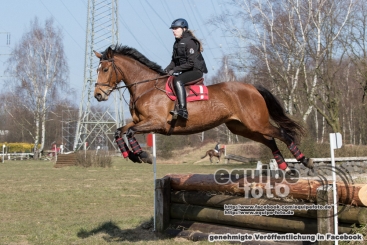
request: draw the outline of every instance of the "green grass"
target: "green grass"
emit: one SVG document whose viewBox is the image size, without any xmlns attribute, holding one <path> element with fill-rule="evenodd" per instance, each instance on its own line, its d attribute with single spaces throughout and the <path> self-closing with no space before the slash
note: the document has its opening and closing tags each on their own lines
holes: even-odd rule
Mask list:
<svg viewBox="0 0 367 245">
<path fill-rule="evenodd" d="M 153 169 L 151 165 L 145 164 L 136 164 L 115 156 L 112 168 L 89 168 L 75 167 L 53 168 L 54 163 L 47 161 L 6 161 L 0 165 L 0 244 L 112 244 L 124 244 L 128 243 L 149 244 L 189 243 L 183 239 L 171 239 L 163 237 L 156 237 L 151 229 L 144 229 L 140 226 L 150 221 L 153 216 L 153 200 L 154 194 Z M 213 173 L 220 167 L 230 169 L 239 167 L 242 165 L 209 165 L 205 163 L 201 165 L 188 163 L 179 165 L 157 164 L 157 177 L 161 178 L 168 173 Z"/>
</svg>

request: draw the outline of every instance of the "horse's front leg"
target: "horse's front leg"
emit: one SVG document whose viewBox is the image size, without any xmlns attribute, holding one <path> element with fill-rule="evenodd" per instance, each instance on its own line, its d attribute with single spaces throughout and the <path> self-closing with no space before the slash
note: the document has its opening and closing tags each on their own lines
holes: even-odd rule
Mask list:
<svg viewBox="0 0 367 245">
<path fill-rule="evenodd" d="M 135 123 L 133 122 L 131 122 L 127 124 L 122 127 L 118 128 L 115 133 L 115 138 L 117 137 L 121 138 L 126 131 L 131 127 L 135 125 Z"/>
<path fill-rule="evenodd" d="M 133 137 L 135 133 L 147 133 L 154 132 L 160 130 L 162 130 L 164 127 L 161 122 L 154 120 L 144 120 L 134 124 L 127 128 L 126 135 L 129 139 L 129 137 Z"/>
<path fill-rule="evenodd" d="M 152 164 L 152 159 L 149 153 L 145 151 L 143 151 L 140 145 L 134 136 L 135 133 L 148 133 L 159 129 L 161 128 L 153 125 L 158 125 L 153 123 L 149 120 L 150 121 L 142 121 L 138 123 L 130 123 L 121 128 L 117 129 L 120 130 L 120 135 L 121 135 L 125 132 L 128 139 L 129 144 L 132 150 L 128 152 L 128 158 L 134 162 L 140 162 L 138 163 L 144 162 Z"/>
</svg>

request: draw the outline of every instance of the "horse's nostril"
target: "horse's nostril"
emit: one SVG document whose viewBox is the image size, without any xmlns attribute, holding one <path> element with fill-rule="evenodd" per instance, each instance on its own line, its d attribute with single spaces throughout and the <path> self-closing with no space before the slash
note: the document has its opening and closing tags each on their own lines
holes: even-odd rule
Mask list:
<svg viewBox="0 0 367 245">
<path fill-rule="evenodd" d="M 102 98 L 102 95 L 99 93 L 98 92 L 95 96 L 95 97 L 99 102 Z"/>
</svg>

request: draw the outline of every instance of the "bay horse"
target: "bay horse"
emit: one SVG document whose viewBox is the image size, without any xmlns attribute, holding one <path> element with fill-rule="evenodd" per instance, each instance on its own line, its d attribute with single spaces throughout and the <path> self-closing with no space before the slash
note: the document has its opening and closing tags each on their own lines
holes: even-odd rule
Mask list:
<svg viewBox="0 0 367 245">
<path fill-rule="evenodd" d="M 303 135 L 305 131 L 302 126 L 287 116 L 282 106 L 272 93 L 262 86 L 232 81 L 207 86 L 210 100 L 191 102 L 186 105 L 190 116 L 188 120 L 179 119 L 173 119 L 169 112 L 174 108 L 174 101 L 170 100 L 166 94 L 165 86 L 168 76 L 159 65 L 151 61 L 135 49 L 127 46 L 117 45 L 113 47 L 109 47 L 102 53 L 94 51 L 96 56 L 100 61 L 97 71 L 97 79 L 95 85 L 94 96 L 99 102 L 108 100 L 110 93 L 116 89 L 126 88 L 130 94 L 129 108 L 133 121 L 118 129 L 116 139 L 120 139 L 118 144 L 124 156 L 124 149 L 128 147 L 122 138 L 125 133 L 133 152 L 129 152 L 129 158 L 138 157 L 134 160 L 152 163 L 148 153 L 140 150 L 134 137 L 134 133 L 157 133 L 165 135 L 185 135 L 197 133 L 216 127 L 224 123 L 232 133 L 239 135 L 264 144 L 271 150 L 279 168 L 287 173 L 291 172 L 276 144 L 275 138 L 285 143 L 296 159 L 310 169 L 313 169 L 313 160 L 304 156 L 294 142 L 297 137 Z M 124 85 L 118 86 L 122 80 Z"/>
<path fill-rule="evenodd" d="M 221 156 L 225 153 L 225 149 L 224 148 L 220 148 L 218 152 L 216 152 L 216 151 L 212 149 L 207 151 L 206 154 L 202 157 L 200 158 L 202 159 L 209 155 L 210 161 L 212 163 L 213 163 L 212 159 L 213 157 L 217 157 L 218 158 L 218 162 L 216 163 L 219 163 L 221 159 Z"/>
</svg>

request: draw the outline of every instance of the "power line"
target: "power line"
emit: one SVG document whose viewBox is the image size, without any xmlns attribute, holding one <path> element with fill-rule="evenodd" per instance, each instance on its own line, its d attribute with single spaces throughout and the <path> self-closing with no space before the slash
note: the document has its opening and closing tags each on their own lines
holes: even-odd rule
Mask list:
<svg viewBox="0 0 367 245">
<path fill-rule="evenodd" d="M 206 40 L 204 32 L 203 32 L 202 32 L 199 22 L 198 22 L 194 13 L 192 13 L 194 16 L 194 18 L 198 26 L 198 30 L 199 29 L 201 33 L 203 33 L 203 38 L 205 42 L 205 43 L 209 43 Z M 207 60 L 206 59 L 206 63 L 208 63 L 214 70 L 214 67 L 211 62 L 211 59 Z M 189 14 L 186 7 L 185 2 L 183 2 L 184 8 L 187 15 L 189 16 Z M 208 50 L 210 51 L 213 58 L 214 58 L 214 55 L 210 49 Z M 208 45 L 209 47 L 209 44 Z"/>
<path fill-rule="evenodd" d="M 227 38 L 225 36 L 222 28 L 220 28 L 223 36 L 224 36 L 225 41 L 228 47 L 230 47 L 228 43 Z M 218 16 L 215 6 L 213 2 L 214 1 L 210 1 L 212 5 L 216 16 Z"/>
<path fill-rule="evenodd" d="M 79 25 L 84 32 L 85 32 L 85 27 L 84 29 L 74 16 L 64 3 L 62 0 L 60 0 L 61 2 L 70 14 L 78 25 Z"/>
<path fill-rule="evenodd" d="M 155 10 L 151 5 L 149 2 L 150 1 L 145 0 L 145 1 L 153 11 L 159 18 L 163 23 L 163 24 L 167 24 L 166 23 L 161 17 Z"/>
<path fill-rule="evenodd" d="M 139 0 L 140 4 L 141 4 L 144 11 L 149 20 L 152 24 L 146 26 L 150 26 L 148 27 L 152 26 L 155 31 L 155 33 L 159 33 L 158 32 L 155 27 L 155 26 L 151 20 L 149 15 L 146 11 L 143 4 L 142 5 L 141 0 Z M 158 36 L 157 40 L 158 39 L 162 42 L 160 43 L 164 43 L 160 36 L 158 34 Z M 164 46 L 167 52 L 169 53 L 169 51 L 166 46 Z M 156 35 L 153 36 L 157 37 Z M 164 22 L 163 19 L 162 22 Z M 151 29 L 149 28 L 148 28 L 149 30 Z"/>
<path fill-rule="evenodd" d="M 165 4 L 162 2 L 163 1 L 165 0 L 162 0 L 161 2 L 162 5 L 169 19 L 173 20 L 174 18 L 171 12 L 169 11 L 169 7 Z"/>
<path fill-rule="evenodd" d="M 82 2 L 87 9 L 87 3 L 86 3 L 82 0 L 79 1 Z"/>
<path fill-rule="evenodd" d="M 192 13 L 193 13 L 195 19 L 198 24 L 197 18 L 196 20 L 196 15 L 193 10 L 190 4 L 189 6 L 190 8 Z M 205 24 L 205 23 L 201 17 L 200 13 L 198 14 L 200 19 L 203 24 Z M 208 32 L 207 27 L 206 30 L 209 35 L 210 37 L 211 35 L 212 40 L 214 40 L 216 39 L 212 37 L 211 33 Z M 200 24 L 199 27 L 202 32 Z M 213 58 L 214 56 L 214 55 L 211 51 Z M 195 8 L 195 9 L 197 13 L 197 8 Z M 209 43 L 208 46 L 210 46 Z"/>
<path fill-rule="evenodd" d="M 67 30 L 67 28 L 66 30 L 63 26 L 57 19 L 53 14 L 46 6 L 42 1 L 43 0 L 39 0 L 41 3 L 46 9 L 55 19 L 57 22 L 68 35 L 77 45 L 80 49 L 84 50 L 84 48 L 82 48 L 79 44 Z"/>
<path fill-rule="evenodd" d="M 130 29 L 128 25 L 124 21 L 120 14 L 119 15 L 119 20 L 126 29 L 131 35 L 134 39 L 138 45 L 144 53 L 152 53 L 152 54 L 160 59 L 162 58 L 159 57 L 153 53 L 146 50 L 141 44 L 134 34 Z"/>
</svg>

